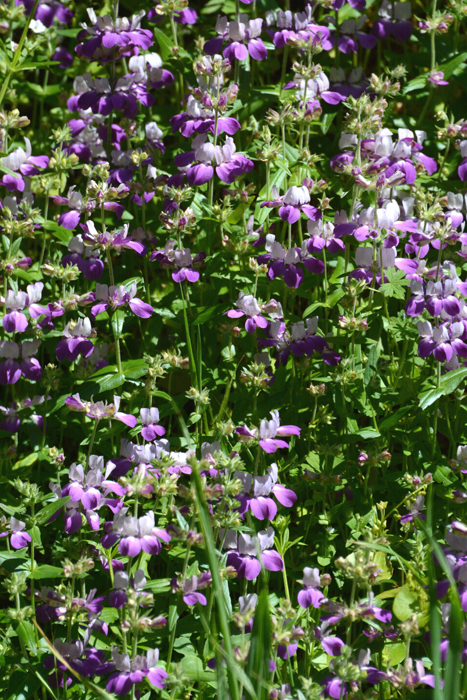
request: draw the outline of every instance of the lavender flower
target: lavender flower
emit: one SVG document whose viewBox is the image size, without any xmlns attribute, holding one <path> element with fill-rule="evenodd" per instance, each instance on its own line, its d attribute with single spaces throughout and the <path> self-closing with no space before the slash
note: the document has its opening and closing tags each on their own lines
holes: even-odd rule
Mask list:
<svg viewBox="0 0 467 700">
<path fill-rule="evenodd" d="M 137 423 L 136 417 L 119 411 L 120 403 L 120 396 L 113 396 L 113 403 L 107 404 L 102 401 L 96 402 L 82 401 L 79 394 L 76 394 L 66 398 L 65 404 L 70 410 L 80 412 L 86 412 L 87 416 L 98 421 L 102 419 L 114 419 L 124 423 L 133 429 Z"/>
<path fill-rule="evenodd" d="M 223 51 L 223 56 L 231 61 L 235 59 L 243 61 L 249 53 L 251 58 L 258 61 L 261 61 L 267 58 L 267 50 L 260 37 L 263 23 L 262 19 L 249 19 L 248 15 L 240 14 L 239 21 L 228 21 L 227 17 L 218 17 L 216 23 L 216 31 L 219 36 L 208 41 L 204 45 L 204 52 L 211 56 L 221 53 L 223 42 L 227 40 L 228 44 Z"/>
<path fill-rule="evenodd" d="M 135 315 L 141 318 L 149 318 L 153 312 L 153 307 L 135 296 L 137 292 L 137 283 L 133 282 L 129 289 L 124 285 L 114 286 L 109 286 L 105 284 L 96 283 L 96 289 L 95 298 L 98 303 L 93 306 L 90 313 L 94 317 L 98 314 L 111 308 L 112 310 L 122 306 L 128 306 Z"/>
<path fill-rule="evenodd" d="M 245 533 L 238 533 L 233 530 L 221 531 L 220 536 L 223 541 L 223 548 L 228 550 L 227 561 L 228 566 L 233 566 L 237 572 L 237 577 L 249 580 L 254 580 L 259 574 L 261 570 L 261 562 L 266 569 L 270 571 L 283 571 L 283 562 L 281 557 L 276 551 L 271 548 L 274 546 L 274 529 L 270 526 L 265 530 L 261 531 L 255 536 L 251 536 Z"/>
<path fill-rule="evenodd" d="M 57 344 L 56 351 L 57 359 L 61 362 L 65 360 L 72 362 L 81 354 L 85 359 L 93 353 L 94 346 L 89 338 L 92 334 L 91 321 L 87 318 L 79 318 L 76 322 L 70 321 L 67 323 L 63 331 L 64 338 Z"/>
<path fill-rule="evenodd" d="M 238 499 L 240 502 L 239 514 L 243 515 L 249 510 L 260 520 L 268 519 L 273 521 L 277 513 L 277 506 L 271 497 L 269 497 L 272 493 L 279 503 L 286 507 L 292 507 L 297 499 L 296 494 L 291 490 L 277 483 L 278 481 L 278 469 L 277 464 L 273 463 L 267 470 L 266 476 L 253 476 L 244 472 L 235 471 L 235 478 L 240 479 L 244 488 Z"/>
<path fill-rule="evenodd" d="M 143 428 L 141 433 L 143 438 L 148 441 L 152 441 L 159 437 L 163 436 L 165 433 L 165 429 L 159 425 L 159 410 L 154 407 L 147 409 L 144 408 L 140 409 L 140 417 Z"/>
<path fill-rule="evenodd" d="M 88 27 L 84 22 L 82 25 L 83 29 L 77 37 L 80 43 L 75 48 L 79 56 L 99 61 L 103 63 L 116 60 L 124 56 L 131 56 L 141 49 L 146 50 L 153 44 L 153 36 L 150 30 L 141 29 L 141 21 L 146 13 L 142 11 L 132 16 L 131 20 L 125 17 L 118 18 L 114 21 L 110 15 L 105 15 L 101 17 L 97 17 L 93 9 L 88 8 L 87 12 L 92 25 Z"/>
<path fill-rule="evenodd" d="M 127 695 L 132 689 L 134 685 L 141 683 L 146 677 L 153 686 L 162 689 L 165 687 L 168 676 L 165 670 L 157 666 L 159 659 L 159 649 L 148 650 L 146 656 L 142 655 L 137 655 L 131 660 L 128 654 L 120 654 L 114 646 L 111 651 L 112 655 L 112 662 L 111 667 L 114 671 L 110 676 L 107 682 L 106 687 L 107 691 L 114 693 L 120 697 Z"/>
<path fill-rule="evenodd" d="M 321 585 L 321 581 L 318 569 L 306 567 L 303 571 L 303 581 L 304 588 L 299 591 L 297 598 L 298 602 L 301 607 L 306 609 L 313 605 L 314 609 L 319 607 L 320 603 L 324 598 L 324 595 L 318 589 Z"/>
<path fill-rule="evenodd" d="M 199 590 L 210 586 L 212 581 L 210 572 L 205 572 L 199 577 L 195 575 L 182 580 L 175 578 L 171 580 L 171 587 L 172 593 L 181 593 L 185 604 L 192 607 L 198 603 L 204 606 L 208 604 L 206 598 Z"/>
<path fill-rule="evenodd" d="M 114 518 L 111 533 L 104 536 L 103 544 L 107 549 L 119 540 L 119 553 L 125 556 L 134 557 L 143 551 L 150 555 L 158 555 L 162 549 L 161 540 L 167 543 L 172 539 L 164 529 L 155 527 L 155 517 L 153 511 L 148 511 L 145 515 L 138 518 L 126 515 L 127 508 L 123 508 Z"/>
<path fill-rule="evenodd" d="M 290 187 L 285 194 L 281 197 L 277 186 L 273 185 L 272 192 L 273 200 L 261 203 L 261 207 L 265 206 L 270 208 L 279 207 L 279 215 L 282 220 L 290 224 L 296 223 L 299 220 L 301 211 L 310 219 L 316 221 L 321 217 L 321 212 L 317 209 L 309 204 L 310 200 L 310 195 L 309 190 L 305 185 Z"/>
<path fill-rule="evenodd" d="M 264 420 L 261 421 L 259 432 L 259 445 L 265 452 L 270 453 L 276 452 L 278 448 L 289 448 L 289 444 L 285 441 L 277 438 L 277 436 L 282 437 L 295 435 L 299 437 L 301 430 L 298 426 L 290 425 L 280 426 L 279 412 L 276 409 L 271 412 L 272 419 L 270 421 Z M 258 429 L 249 430 L 246 426 L 236 427 L 236 432 L 240 437 L 240 441 L 248 441 L 258 438 Z"/>
</svg>

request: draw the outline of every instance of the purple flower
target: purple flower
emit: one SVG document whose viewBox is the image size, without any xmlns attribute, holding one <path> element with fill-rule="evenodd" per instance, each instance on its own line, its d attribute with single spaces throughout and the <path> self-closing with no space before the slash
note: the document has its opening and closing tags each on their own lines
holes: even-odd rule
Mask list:
<svg viewBox="0 0 467 700">
<path fill-rule="evenodd" d="M 137 593 L 140 605 L 144 605 L 146 594 L 141 593 L 147 582 L 144 573 L 141 569 L 137 569 L 131 582 L 127 572 L 121 571 L 116 572 L 114 576 L 114 588 L 109 594 L 109 604 L 116 609 L 120 609 L 124 607 L 128 600 L 127 591 L 131 583 L 131 588 Z"/>
<path fill-rule="evenodd" d="M 136 557 L 142 550 L 148 554 L 153 555 L 159 554 L 162 548 L 161 541 L 168 542 L 172 539 L 165 530 L 155 527 L 155 519 L 153 511 L 148 511 L 144 516 L 138 517 L 126 516 L 126 509 L 121 509 L 123 510 L 114 517 L 111 534 L 104 537 L 103 544 L 107 548 L 119 539 L 119 553 L 125 556 Z"/>
<path fill-rule="evenodd" d="M 198 281 L 200 275 L 198 271 L 194 269 L 194 266 L 199 266 L 203 264 L 206 254 L 202 252 L 191 256 L 190 249 L 174 250 L 175 241 L 168 240 L 163 250 L 153 252 L 150 257 L 150 261 L 157 260 L 162 268 L 165 269 L 173 267 L 178 268 L 171 274 L 174 281 L 180 283 L 186 280 L 192 283 Z"/>
<path fill-rule="evenodd" d="M 63 24 L 68 24 L 74 18 L 74 13 L 68 8 L 56 0 L 40 0 L 35 13 L 34 19 L 39 21 L 47 28 L 51 27 L 56 19 Z M 25 13 L 28 17 L 31 13 L 34 5 L 34 0 L 15 0 L 16 6 L 23 4 L 25 8 Z"/>
<path fill-rule="evenodd" d="M 303 581 L 304 588 L 300 590 L 297 596 L 298 603 L 301 607 L 306 609 L 313 605 L 314 609 L 319 607 L 320 603 L 324 598 L 324 595 L 318 589 L 321 585 L 319 570 L 316 568 L 305 567 L 303 571 Z"/>
<path fill-rule="evenodd" d="M 225 146 L 216 146 L 207 140 L 207 135 L 203 133 L 195 137 L 192 144 L 193 150 L 175 157 L 175 164 L 181 171 L 185 172 L 189 184 L 193 186 L 200 186 L 212 179 L 214 173 L 213 162 L 217 163 L 216 173 L 220 180 L 231 185 L 237 178 L 251 171 L 254 166 L 253 162 L 241 154 L 237 154 L 235 144 L 231 136 L 226 136 Z"/>
<path fill-rule="evenodd" d="M 323 223 L 322 219 L 310 220 L 307 223 L 307 229 L 311 239 L 306 241 L 306 247 L 309 253 L 313 254 L 317 254 L 325 248 L 332 254 L 340 254 L 345 251 L 345 245 L 340 236 L 345 235 L 336 231 L 333 223 L 329 222 Z M 323 269 L 324 272 L 324 264 Z"/>
<path fill-rule="evenodd" d="M 296 97 L 302 105 L 306 105 L 309 109 L 309 103 L 322 98 L 327 104 L 335 105 L 346 99 L 345 96 L 330 90 L 330 83 L 328 78 L 322 71 L 314 78 L 306 80 L 299 74 L 295 74 L 294 80 L 287 83 L 283 89 L 296 89 Z"/>
<path fill-rule="evenodd" d="M 102 401 L 96 402 L 82 401 L 79 394 L 76 394 L 66 398 L 65 404 L 69 410 L 80 412 L 85 412 L 87 416 L 96 420 L 107 419 L 114 419 L 124 423 L 132 428 L 136 427 L 137 421 L 136 417 L 119 411 L 120 403 L 120 396 L 113 396 L 113 403 L 107 404 Z"/>
<path fill-rule="evenodd" d="M 135 297 L 137 290 L 137 283 L 133 282 L 129 289 L 124 285 L 114 286 L 109 286 L 105 284 L 96 283 L 95 299 L 97 303 L 91 309 L 91 314 L 94 318 L 98 314 L 110 308 L 113 310 L 121 306 L 129 306 L 132 312 L 137 316 L 145 319 L 150 317 L 153 312 L 153 307 L 149 304 Z"/>
<path fill-rule="evenodd" d="M 149 30 L 141 29 L 141 20 L 146 15 L 144 11 L 132 16 L 131 20 L 125 17 L 118 17 L 115 21 L 108 14 L 98 18 L 93 9 L 88 8 L 87 12 L 92 25 L 88 27 L 85 23 L 82 24 L 83 30 L 79 33 L 77 38 L 79 42 L 75 49 L 80 57 L 97 60 L 102 63 L 117 60 L 124 56 L 131 56 L 138 53 L 140 49 L 147 50 L 153 43 L 153 33 Z"/>
<path fill-rule="evenodd" d="M 70 111 L 86 110 L 91 109 L 93 113 L 107 116 L 114 110 L 123 110 L 123 115 L 128 118 L 136 117 L 138 109 L 138 102 L 150 108 L 156 99 L 148 93 L 146 85 L 138 81 L 137 76 L 130 74 L 110 83 L 107 78 L 97 78 L 93 79 L 89 73 L 82 75 L 74 79 L 73 87 L 76 94 L 71 96 L 68 100 L 67 105 Z"/>
<path fill-rule="evenodd" d="M 258 577 L 261 570 L 261 561 L 265 569 L 272 571 L 282 571 L 284 565 L 282 559 L 278 553 L 271 548 L 274 546 L 274 529 L 270 526 L 265 530 L 261 531 L 255 536 L 251 536 L 245 533 L 238 533 L 234 530 L 221 531 L 220 535 L 223 540 L 223 548 L 229 550 L 227 558 L 227 566 L 232 565 L 237 572 L 237 577 L 252 580 Z"/>
<path fill-rule="evenodd" d="M 449 84 L 447 80 L 444 80 L 444 73 L 440 71 L 433 71 L 428 78 L 429 81 L 436 87 L 447 85 Z"/>
<path fill-rule="evenodd" d="M 396 41 L 402 42 L 409 40 L 413 30 L 412 20 L 411 22 L 412 12 L 411 3 L 406 1 L 402 2 L 387 0 L 383 0 L 378 11 L 379 18 L 373 23 L 373 34 L 379 39 L 385 39 L 392 35 Z"/>
<path fill-rule="evenodd" d="M 330 19 L 332 29 L 336 30 L 331 37 L 331 41 L 334 46 L 337 45 L 338 50 L 345 54 L 352 52 L 357 53 L 359 45 L 366 49 L 373 49 L 377 43 L 377 38 L 370 34 L 366 34 L 360 31 L 365 26 L 367 19 L 365 15 L 360 15 L 359 20 L 349 19 L 343 20 L 339 25 L 337 31 L 334 26 L 334 18 Z"/>
<path fill-rule="evenodd" d="M 265 329 L 268 324 L 268 320 L 261 314 L 267 312 L 272 318 L 282 318 L 283 315 L 281 306 L 279 302 L 269 303 L 261 308 L 253 295 L 246 295 L 240 291 L 236 304 L 237 308 L 226 312 L 226 314 L 229 318 L 236 319 L 246 316 L 245 328 L 248 333 L 254 333 L 257 328 Z"/>
<path fill-rule="evenodd" d="M 401 523 L 412 522 L 414 517 L 424 520 L 427 518 L 422 512 L 425 502 L 425 498 L 422 496 L 418 496 L 414 502 L 408 505 L 408 513 L 401 516 L 400 521 Z"/>
<path fill-rule="evenodd" d="M 46 310 L 37 303 L 41 299 L 42 291 L 44 286 L 42 282 L 37 282 L 27 286 L 27 293 L 22 291 L 15 292 L 11 290 L 7 291 L 5 302 L 6 313 L 3 318 L 3 326 L 6 332 L 10 333 L 19 332 L 24 332 L 28 326 L 28 320 L 26 316 L 22 311 L 29 307 L 30 315 L 37 319 Z"/>
<path fill-rule="evenodd" d="M 209 133 L 214 134 L 215 128 L 215 112 L 212 106 L 212 100 L 204 99 L 198 99 L 198 96 L 188 95 L 186 102 L 186 111 L 176 115 L 169 120 L 174 133 L 179 130 L 185 138 L 190 138 L 195 134 L 204 134 Z M 217 123 L 217 134 L 225 133 L 231 136 L 235 134 L 240 128 L 240 124 L 236 118 L 219 115 Z"/>
<path fill-rule="evenodd" d="M 218 16 L 215 29 L 219 36 L 206 42 L 204 46 L 204 52 L 211 56 L 221 53 L 223 41 L 229 42 L 223 51 L 223 56 L 231 61 L 235 59 L 242 61 L 246 58 L 249 52 L 251 58 L 258 61 L 261 61 L 267 58 L 267 50 L 260 37 L 262 29 L 263 20 L 259 18 L 253 19 L 249 19 L 248 15 L 240 14 L 240 21 L 228 21 L 227 17 Z"/>
<path fill-rule="evenodd" d="M 273 494 L 279 503 L 286 507 L 292 507 L 297 498 L 296 494 L 291 490 L 277 483 L 278 479 L 278 469 L 277 464 L 273 463 L 267 470 L 266 476 L 252 476 L 247 473 L 239 471 L 235 472 L 235 478 L 240 479 L 243 485 L 243 490 L 238 499 L 240 502 L 239 514 L 243 515 L 249 510 L 260 520 L 268 519 L 272 521 L 275 517 L 277 512 L 277 506 L 272 498 L 269 498 L 270 494 Z"/>
<path fill-rule="evenodd" d="M 148 408 L 150 409 L 140 408 L 140 414 L 141 422 L 143 427 L 141 433 L 143 438 L 148 441 L 152 441 L 159 437 L 163 436 L 165 433 L 165 429 L 159 425 L 159 410 L 154 407 Z"/>
<path fill-rule="evenodd" d="M 296 223 L 299 220 L 301 211 L 310 219 L 317 221 L 321 216 L 321 212 L 317 209 L 309 204 L 310 200 L 310 193 L 308 188 L 304 185 L 290 187 L 285 194 L 281 197 L 277 186 L 273 185 L 272 192 L 273 200 L 261 203 L 261 207 L 279 207 L 279 215 L 282 220 L 290 224 Z"/>
<path fill-rule="evenodd" d="M 188 6 L 181 10 L 173 10 L 171 6 L 167 10 L 173 17 L 174 21 L 182 25 L 194 25 L 197 20 L 197 12 Z M 164 20 L 164 11 L 160 15 L 155 8 L 151 8 L 147 14 L 147 20 L 158 23 Z M 166 0 L 162 0 L 159 7 L 164 8 L 167 4 Z"/>
<path fill-rule="evenodd" d="M 438 362 L 448 362 L 452 359 L 453 355 L 458 355 L 462 357 L 467 357 L 467 345 L 462 338 L 465 338 L 466 332 L 463 323 L 459 321 L 442 323 L 439 327 L 433 328 L 432 324 L 427 321 L 420 321 L 418 324 L 418 331 L 421 339 L 418 345 L 418 352 L 421 358 L 425 358 L 432 354 Z"/>
<path fill-rule="evenodd" d="M 26 524 L 12 516 L 10 519 L 10 523 L 11 535 L 10 540 L 11 546 L 15 549 L 21 549 L 27 546 L 31 541 L 31 537 L 26 531 L 25 533 Z"/>
<path fill-rule="evenodd" d="M 26 150 L 20 147 L 17 148 L 7 156 L 2 158 L 2 164 L 4 167 L 21 174 L 16 177 L 12 175 L 6 174 L 3 176 L 2 183 L 10 192 L 16 191 L 23 192 L 25 187 L 25 182 L 21 175 L 29 177 L 40 173 L 40 169 L 47 168 L 50 159 L 46 156 L 32 156 L 32 148 L 29 139 L 25 137 L 25 142 Z"/>
<path fill-rule="evenodd" d="M 41 343 L 39 339 L 31 341 L 26 341 L 19 345 L 17 343 L 6 341 L 0 341 L 0 358 L 6 358 L 6 361 L 0 363 L 0 384 L 4 385 L 16 383 L 22 375 L 23 376 L 33 381 L 39 381 L 41 377 L 42 371 L 40 364 L 33 356 L 37 353 Z M 22 358 L 21 365 L 17 362 L 21 353 Z"/>
<path fill-rule="evenodd" d="M 112 662 L 110 665 L 114 671 L 109 678 L 106 685 L 107 691 L 114 693 L 120 697 L 127 695 L 132 689 L 134 685 L 141 683 L 146 677 L 152 685 L 162 689 L 165 687 L 168 676 L 165 670 L 157 666 L 159 659 L 159 649 L 148 650 L 146 656 L 142 655 L 136 655 L 132 662 L 128 654 L 119 654 L 116 648 L 112 647 Z"/>
<path fill-rule="evenodd" d="M 259 444 L 265 452 L 270 453 L 276 452 L 278 448 L 287 448 L 288 450 L 289 445 L 286 441 L 278 439 L 276 436 L 283 436 L 300 435 L 301 429 L 293 425 L 280 426 L 279 412 L 276 409 L 271 412 L 272 419 L 270 421 L 264 420 L 261 421 L 259 432 Z M 238 434 L 241 441 L 246 442 L 258 438 L 258 429 L 254 428 L 250 430 L 244 426 L 236 427 L 236 433 Z"/>
<path fill-rule="evenodd" d="M 172 593 L 178 592 L 182 594 L 184 603 L 189 606 L 193 606 L 198 603 L 204 607 L 207 603 L 206 597 L 198 591 L 211 585 L 212 581 L 210 572 L 205 572 L 200 577 L 193 575 L 190 577 L 181 581 L 176 578 L 172 579 L 171 584 Z"/>
<path fill-rule="evenodd" d="M 70 321 L 67 323 L 63 331 L 64 338 L 57 344 L 56 351 L 57 359 L 61 362 L 66 359 L 71 362 L 77 359 L 80 354 L 85 358 L 89 357 L 92 354 L 94 346 L 89 338 L 92 333 L 91 321 L 87 318 L 79 318 L 76 322 Z"/>
</svg>

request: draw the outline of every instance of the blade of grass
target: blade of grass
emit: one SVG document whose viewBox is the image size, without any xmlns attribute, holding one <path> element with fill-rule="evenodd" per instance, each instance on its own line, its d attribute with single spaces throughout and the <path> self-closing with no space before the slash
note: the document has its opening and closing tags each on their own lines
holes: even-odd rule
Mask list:
<svg viewBox="0 0 467 700">
<path fill-rule="evenodd" d="M 443 570 L 450 583 L 451 605 L 449 631 L 449 646 L 445 672 L 444 697 L 448 700 L 460 697 L 460 682 L 461 658 L 463 647 L 463 633 L 464 623 L 460 600 L 456 584 L 451 569 L 439 544 L 433 536 L 431 531 L 422 520 L 417 519 L 417 526 L 423 531 L 427 538 L 439 564 Z"/>
<path fill-rule="evenodd" d="M 195 490 L 197 502 L 199 521 L 204 540 L 207 557 L 212 578 L 212 583 L 216 599 L 220 630 L 223 637 L 226 656 L 226 660 L 233 660 L 233 650 L 227 613 L 227 608 L 220 576 L 218 562 L 213 534 L 210 522 L 208 509 L 205 500 L 205 495 L 201 479 L 197 465 L 192 466 L 192 480 Z M 228 682 L 231 700 L 240 700 L 239 689 L 233 670 L 228 662 Z"/>
<path fill-rule="evenodd" d="M 248 665 L 247 669 L 248 675 L 254 682 L 257 696 L 259 700 L 266 700 L 268 696 L 268 680 L 270 675 L 269 666 L 271 655 L 271 642 L 272 636 L 267 583 L 264 579 L 255 611 L 248 660 Z"/>
</svg>

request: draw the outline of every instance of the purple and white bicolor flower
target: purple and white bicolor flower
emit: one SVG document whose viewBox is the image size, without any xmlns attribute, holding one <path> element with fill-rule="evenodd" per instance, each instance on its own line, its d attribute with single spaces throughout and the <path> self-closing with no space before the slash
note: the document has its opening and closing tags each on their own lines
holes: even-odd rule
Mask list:
<svg viewBox="0 0 467 700">
<path fill-rule="evenodd" d="M 452 358 L 454 354 L 463 357 L 467 357 L 467 345 L 464 341 L 466 334 L 465 328 L 463 323 L 459 321 L 442 323 L 439 327 L 433 327 L 429 321 L 420 321 L 418 324 L 418 331 L 421 339 L 418 345 L 418 352 L 421 358 L 427 358 L 431 353 L 438 362 L 449 362 Z"/>
<path fill-rule="evenodd" d="M 41 300 L 44 285 L 41 281 L 27 286 L 27 292 L 21 291 L 16 292 L 8 289 L 5 301 L 5 308 L 6 312 L 3 318 L 3 328 L 7 333 L 24 332 L 28 326 L 28 320 L 23 311 L 26 307 L 33 318 L 37 318 L 48 311 L 37 303 Z"/>
<path fill-rule="evenodd" d="M 87 416 L 98 421 L 103 419 L 118 420 L 123 423 L 132 428 L 136 427 L 137 421 L 137 417 L 119 411 L 121 397 L 113 395 L 113 403 L 109 404 L 102 401 L 95 402 L 87 401 L 83 401 L 78 393 L 65 399 L 65 405 L 70 410 L 77 412 L 85 412 Z"/>
<path fill-rule="evenodd" d="M 172 277 L 175 282 L 180 283 L 186 280 L 188 282 L 193 283 L 198 281 L 200 274 L 195 268 L 201 266 L 207 255 L 203 252 L 192 255 L 189 248 L 178 250 L 174 250 L 175 240 L 168 240 L 163 250 L 155 251 L 150 255 L 149 261 L 157 260 L 162 269 L 176 268 L 172 273 Z"/>
<path fill-rule="evenodd" d="M 135 315 L 145 319 L 150 317 L 154 311 L 153 307 L 149 304 L 136 297 L 137 289 L 137 284 L 135 280 L 128 289 L 125 285 L 113 286 L 109 286 L 105 284 L 96 283 L 95 299 L 97 303 L 91 309 L 91 314 L 94 318 L 98 314 L 111 308 L 112 310 L 121 306 L 128 306 Z"/>
<path fill-rule="evenodd" d="M 409 40 L 413 30 L 412 17 L 412 10 L 411 3 L 407 1 L 403 1 L 383 0 L 378 11 L 378 17 L 373 25 L 373 34 L 379 39 L 385 39 L 392 35 L 395 40 L 401 42 Z"/>
<path fill-rule="evenodd" d="M 328 78 L 323 71 L 316 76 L 317 77 L 306 80 L 300 74 L 295 74 L 294 80 L 287 83 L 283 89 L 295 89 L 297 99 L 308 108 L 310 107 L 310 102 L 321 99 L 328 104 L 335 105 L 345 100 L 346 97 L 336 92 L 330 90 L 330 83 Z"/>
<path fill-rule="evenodd" d="M 353 19 L 349 19 L 343 20 L 336 29 L 335 17 L 330 17 L 328 21 L 333 32 L 331 34 L 331 41 L 334 46 L 337 46 L 338 50 L 345 54 L 353 52 L 357 54 L 359 45 L 366 49 L 373 49 L 377 43 L 376 37 L 371 34 L 368 34 L 361 31 L 367 22 L 367 17 L 364 15 L 360 15 L 357 20 Z"/>
<path fill-rule="evenodd" d="M 297 498 L 296 494 L 291 490 L 283 486 L 278 483 L 278 467 L 275 462 L 267 470 L 267 474 L 263 476 L 253 476 L 245 472 L 236 471 L 234 476 L 242 482 L 243 488 L 242 492 L 238 497 L 240 504 L 239 513 L 243 516 L 249 509 L 258 520 L 268 519 L 273 521 L 277 513 L 277 505 L 270 495 L 274 495 L 278 502 L 282 505 L 289 508 L 293 506 Z"/>
<path fill-rule="evenodd" d="M 2 164 L 4 168 L 7 168 L 17 173 L 17 177 L 8 173 L 3 176 L 2 183 L 10 192 L 16 191 L 23 192 L 25 188 L 25 181 L 22 176 L 28 177 L 39 174 L 41 169 L 47 168 L 50 159 L 46 156 L 32 156 L 32 148 L 29 139 L 25 137 L 25 144 L 26 150 L 20 147 L 17 148 L 7 156 L 2 158 Z"/>
<path fill-rule="evenodd" d="M 251 536 L 245 533 L 238 533 L 234 530 L 220 531 L 219 535 L 224 549 L 228 550 L 227 565 L 235 568 L 238 578 L 245 578 L 252 581 L 261 573 L 261 562 L 267 571 L 282 571 L 284 566 L 282 558 L 274 549 L 274 529 L 270 526 L 265 530 L 258 532 L 256 536 Z"/>
<path fill-rule="evenodd" d="M 261 306 L 253 295 L 246 295 L 240 291 L 236 304 L 237 308 L 224 312 L 230 319 L 236 319 L 246 316 L 245 328 L 248 333 L 254 333 L 257 328 L 264 329 L 268 327 L 268 322 L 263 314 L 267 314 L 274 320 L 283 318 L 283 313 L 281 304 L 273 299 Z"/>
<path fill-rule="evenodd" d="M 153 34 L 151 30 L 141 29 L 141 21 L 147 12 L 142 11 L 130 18 L 124 17 L 118 17 L 114 20 L 111 15 L 97 16 L 92 8 L 87 8 L 88 15 L 92 24 L 89 26 L 85 23 L 81 23 L 82 29 L 77 38 L 79 42 L 75 50 L 79 56 L 89 59 L 95 59 L 102 63 L 119 59 L 124 56 L 131 56 L 139 53 L 139 49 L 146 50 L 153 44 Z"/>
<path fill-rule="evenodd" d="M 10 528 L 11 534 L 10 539 L 10 543 L 13 548 L 17 550 L 22 549 L 28 545 L 31 541 L 31 536 L 25 530 L 26 524 L 22 521 L 13 516 L 10 519 Z M 2 533 L 2 537 L 8 534 L 6 533 Z"/>
<path fill-rule="evenodd" d="M 132 689 L 134 685 L 141 683 L 146 677 L 153 686 L 161 689 L 165 688 L 166 682 L 168 675 L 164 669 L 158 667 L 159 659 L 159 649 L 148 650 L 145 655 L 136 655 L 132 661 L 127 653 L 119 654 L 117 648 L 112 647 L 112 662 L 110 665 L 113 671 L 108 680 L 106 686 L 107 691 L 115 694 L 120 697 L 127 695 Z"/>
<path fill-rule="evenodd" d="M 251 171 L 254 166 L 253 162 L 244 155 L 236 153 L 236 146 L 231 136 L 225 136 L 225 145 L 215 145 L 207 140 L 207 134 L 201 133 L 194 138 L 191 151 L 177 155 L 174 161 L 176 166 L 181 172 L 185 172 L 189 184 L 193 186 L 200 186 L 210 181 L 214 173 L 214 162 L 217 175 L 222 182 L 231 184 L 239 177 Z"/>
<path fill-rule="evenodd" d="M 61 362 L 65 360 L 72 362 L 80 355 L 87 359 L 93 352 L 94 346 L 90 339 L 92 332 L 91 321 L 87 318 L 79 318 L 76 322 L 70 321 L 67 323 L 63 331 L 64 338 L 57 344 L 56 351 L 57 359 Z"/>
<path fill-rule="evenodd" d="M 108 549 L 119 540 L 119 551 L 123 556 L 136 557 L 142 550 L 150 555 L 155 555 L 159 554 L 162 548 L 161 541 L 168 543 L 171 539 L 170 535 L 164 529 L 155 527 L 155 518 L 153 510 L 146 512 L 144 516 L 139 517 L 127 516 L 126 513 L 128 509 L 124 507 L 114 518 L 111 533 L 104 535 L 103 544 Z"/>
<path fill-rule="evenodd" d="M 301 607 L 306 609 L 312 606 L 315 608 L 319 608 L 321 601 L 325 598 L 322 592 L 317 589 L 321 586 L 321 580 L 319 570 L 318 568 L 305 567 L 303 571 L 303 577 L 302 581 L 304 588 L 300 590 L 297 596 L 298 603 Z"/>
<path fill-rule="evenodd" d="M 122 609 L 126 604 L 128 600 L 127 590 L 131 586 L 133 590 L 141 595 L 141 591 L 145 587 L 147 582 L 144 573 L 141 569 L 137 569 L 131 581 L 128 573 L 124 571 L 117 571 L 114 576 L 113 589 L 109 594 L 108 598 L 110 606 L 117 609 Z"/>
<path fill-rule="evenodd" d="M 273 184 L 272 191 L 273 200 L 263 202 L 260 206 L 270 208 L 279 207 L 279 215 L 282 220 L 290 224 L 294 224 L 299 220 L 301 212 L 305 214 L 307 218 L 316 221 L 321 218 L 321 212 L 315 207 L 310 205 L 310 193 L 307 185 L 297 186 L 291 186 L 283 196 L 280 196 L 277 186 Z"/>
<path fill-rule="evenodd" d="M 205 104 L 206 100 L 201 100 L 193 95 L 189 95 L 186 99 L 186 111 L 176 115 L 169 120 L 174 133 L 179 130 L 182 135 L 187 138 L 191 138 L 196 134 L 204 134 L 209 133 L 214 134 L 216 122 L 214 109 L 209 104 Z M 217 134 L 225 133 L 232 136 L 240 129 L 240 123 L 233 117 L 219 115 L 217 122 Z"/>
<path fill-rule="evenodd" d="M 188 578 L 181 580 L 174 577 L 171 581 L 171 589 L 172 593 L 179 593 L 181 594 L 186 605 L 193 606 L 198 603 L 203 606 L 207 605 L 207 598 L 198 590 L 206 588 L 212 584 L 212 578 L 210 572 L 204 572 L 199 576 L 193 575 Z"/>
<path fill-rule="evenodd" d="M 156 407 L 149 408 L 140 408 L 140 416 L 142 425 L 142 429 L 141 433 L 144 440 L 152 441 L 165 434 L 165 428 L 159 425 L 159 411 Z"/>
<path fill-rule="evenodd" d="M 245 14 L 240 14 L 239 21 L 229 21 L 227 17 L 223 16 L 218 16 L 215 28 L 218 37 L 208 40 L 204 45 L 204 52 L 211 56 L 218 54 L 222 51 L 223 56 L 233 62 L 235 58 L 240 61 L 246 60 L 248 53 L 253 60 L 261 61 L 267 58 L 267 50 L 263 42 L 260 37 L 262 30 L 263 20 L 259 18 L 251 19 Z M 222 50 L 222 46 L 224 41 L 228 42 L 226 47 Z"/>
<path fill-rule="evenodd" d="M 259 438 L 259 445 L 265 452 L 270 453 L 276 452 L 278 448 L 289 448 L 289 443 L 276 437 L 296 436 L 300 435 L 301 429 L 294 425 L 290 425 L 280 426 L 279 410 L 274 410 L 270 412 L 272 417 L 270 421 L 263 419 L 260 424 L 260 429 L 254 428 L 250 430 L 245 426 L 236 427 L 236 432 L 239 436 L 239 441 L 246 442 Z"/>
<path fill-rule="evenodd" d="M 21 344 L 4 340 L 0 342 L 0 358 L 6 358 L 0 364 L 0 385 L 14 384 L 23 376 L 32 381 L 39 381 L 42 373 L 42 369 L 38 360 L 33 356 L 37 354 L 42 340 L 36 339 L 31 341 L 26 341 Z M 22 356 L 21 365 L 17 360 Z"/>
</svg>

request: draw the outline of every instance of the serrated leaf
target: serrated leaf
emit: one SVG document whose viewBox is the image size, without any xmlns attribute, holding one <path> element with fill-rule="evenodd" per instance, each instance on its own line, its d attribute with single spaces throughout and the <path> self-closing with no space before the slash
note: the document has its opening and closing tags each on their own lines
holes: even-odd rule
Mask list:
<svg viewBox="0 0 467 700">
<path fill-rule="evenodd" d="M 410 281 L 406 278 L 406 274 L 404 270 L 398 270 L 395 268 L 389 268 L 385 271 L 385 275 L 388 281 L 380 285 L 379 290 L 385 297 L 394 297 L 400 299 L 405 299 L 405 287 L 409 285 Z"/>
</svg>

